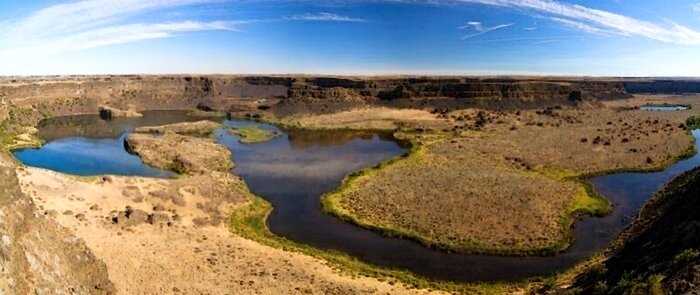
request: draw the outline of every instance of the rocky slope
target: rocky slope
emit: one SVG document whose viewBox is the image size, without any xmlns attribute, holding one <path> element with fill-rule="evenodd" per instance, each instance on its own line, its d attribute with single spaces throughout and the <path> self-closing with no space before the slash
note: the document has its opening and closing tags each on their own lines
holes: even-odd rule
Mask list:
<svg viewBox="0 0 700 295">
<path fill-rule="evenodd" d="M 571 104 L 588 100 L 613 99 L 627 96 L 623 83 L 617 81 L 561 79 L 515 79 L 440 77 L 420 78 L 388 77 L 384 78 L 335 77 L 216 76 L 91 76 L 87 77 L 54 77 L 14 79 L 0 79 L 0 103 L 16 105 L 40 114 L 53 116 L 80 113 L 93 113 L 101 106 L 128 110 L 200 108 L 206 110 L 215 109 L 235 112 L 240 111 L 245 112 L 272 109 L 281 115 L 304 112 L 326 113 L 349 109 L 357 106 L 376 105 L 400 107 L 443 108 L 462 108 L 472 106 L 491 108 L 538 107 L 561 104 Z"/>
<path fill-rule="evenodd" d="M 31 199 L 21 191 L 12 161 L 4 154 L 0 154 L 0 294 L 110 294 L 115 291 L 108 277 L 104 263 L 96 258 L 83 241 L 74 237 L 71 232 L 53 221 L 48 215 L 53 213 L 43 211 L 34 204 Z"/>
<path fill-rule="evenodd" d="M 580 276 L 573 287 L 585 294 L 658 294 L 662 291 L 668 294 L 696 294 L 700 289 L 700 217 L 697 213 L 700 207 L 700 169 L 696 169 L 675 179 L 646 204 L 635 223 L 622 234 L 606 260 L 599 266 Z"/>
</svg>

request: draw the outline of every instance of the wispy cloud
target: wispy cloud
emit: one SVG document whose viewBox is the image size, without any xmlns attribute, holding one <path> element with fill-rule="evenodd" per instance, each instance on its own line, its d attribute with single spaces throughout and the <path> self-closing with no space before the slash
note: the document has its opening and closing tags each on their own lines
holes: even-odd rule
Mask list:
<svg viewBox="0 0 700 295">
<path fill-rule="evenodd" d="M 462 37 L 463 40 L 469 39 L 475 37 L 494 31 L 506 28 L 514 25 L 513 23 L 497 25 L 492 27 L 484 27 L 482 23 L 477 21 L 469 21 L 466 25 L 458 27 L 459 29 L 472 31 L 474 33 L 471 33 Z"/>
<path fill-rule="evenodd" d="M 534 45 L 544 44 L 549 43 L 566 40 L 575 39 L 571 36 L 555 36 L 553 37 L 523 37 L 505 38 L 487 39 L 469 40 L 468 43 L 475 44 L 500 43 L 530 43 Z"/>
<path fill-rule="evenodd" d="M 220 21 L 208 22 L 184 21 L 186 22 L 178 22 L 151 24 L 133 24 L 117 26 L 111 26 L 82 32 L 44 41 L 42 43 L 4 49 L 0 49 L 0 55 L 8 57 L 19 56 L 29 56 L 74 51 L 93 48 L 112 45 L 123 44 L 152 39 L 161 39 L 171 37 L 178 33 L 214 30 L 218 30 L 235 31 L 237 23 Z"/>
<path fill-rule="evenodd" d="M 174 36 L 178 33 L 205 31 L 235 31 L 242 22 L 218 20 L 205 22 L 189 20 L 174 22 L 150 23 L 130 23 L 128 18 L 149 12 L 178 7 L 220 2 L 223 0 L 87 0 L 49 6 L 23 18 L 6 21 L 0 25 L 0 45 L 0 53 L 6 58 L 11 58 L 15 55 L 29 56 L 28 53 L 39 54 L 49 54 L 152 39 L 160 39 Z"/>
<path fill-rule="evenodd" d="M 581 22 L 575 21 L 570 19 L 566 19 L 557 17 L 550 17 L 550 19 L 554 21 L 562 24 L 568 27 L 589 33 L 593 34 L 606 35 L 611 35 L 616 33 L 614 32 L 597 27 Z M 621 33 L 620 34 L 627 35 L 629 34 Z"/>
<path fill-rule="evenodd" d="M 345 16 L 332 13 L 324 12 L 319 13 L 309 13 L 285 17 L 286 20 L 303 21 L 323 21 L 344 22 L 365 22 L 365 19 L 349 17 L 350 16 Z"/>
<path fill-rule="evenodd" d="M 53 5 L 40 10 L 25 18 L 10 23 L 11 27 L 5 30 L 8 34 L 15 35 L 49 36 L 59 33 L 67 33 L 81 31 L 114 23 L 125 17 L 136 14 L 144 13 L 149 11 L 190 5 L 220 2 L 219 0 L 87 0 Z"/>
<path fill-rule="evenodd" d="M 595 9 L 575 4 L 571 4 L 550 0 L 456 0 L 451 2 L 471 3 L 510 8 L 522 9 L 546 15 L 561 23 L 563 19 L 566 24 L 587 32 L 610 32 L 618 35 L 643 37 L 663 42 L 688 45 L 700 45 L 700 32 L 682 25 L 672 22 L 661 24 L 637 19 L 603 10 Z"/>
<path fill-rule="evenodd" d="M 697 3 L 693 4 L 692 3 L 691 8 L 692 10 L 697 13 L 700 13 L 700 2 Z"/>
</svg>

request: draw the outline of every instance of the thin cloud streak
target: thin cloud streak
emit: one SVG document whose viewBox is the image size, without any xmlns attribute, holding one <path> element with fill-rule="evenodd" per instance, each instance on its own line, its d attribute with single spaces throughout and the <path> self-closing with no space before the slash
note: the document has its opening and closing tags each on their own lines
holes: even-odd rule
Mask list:
<svg viewBox="0 0 700 295">
<path fill-rule="evenodd" d="M 197 5 L 230 2 L 233 0 L 87 0 L 53 5 L 39 10 L 23 18 L 0 22 L 0 40 L 3 44 L 0 49 L 2 59 L 16 58 L 18 56 L 29 56 L 28 52 L 35 54 L 52 54 L 134 42 L 151 39 L 160 39 L 173 37 L 181 33 L 204 31 L 239 31 L 239 25 L 259 22 L 298 21 L 340 22 L 363 22 L 367 20 L 325 12 L 311 14 L 311 13 L 273 19 L 240 21 L 218 20 L 206 22 L 190 20 L 158 23 L 129 23 L 128 19 L 150 12 Z"/>
<path fill-rule="evenodd" d="M 617 33 L 608 30 L 600 29 L 602 28 L 592 26 L 585 23 L 557 17 L 550 17 L 551 20 L 562 24 L 568 27 L 589 33 L 593 34 L 604 35 L 613 35 Z M 630 34 L 619 33 L 628 36 Z"/>
<path fill-rule="evenodd" d="M 186 21 L 184 22 L 178 22 L 151 24 L 133 24 L 117 26 L 112 26 L 83 32 L 45 41 L 39 44 L 0 50 L 0 57 L 9 59 L 28 56 L 46 54 L 54 54 L 64 52 L 81 50 L 105 46 L 130 43 L 143 40 L 168 38 L 173 36 L 178 33 L 219 30 L 224 31 L 237 31 L 236 26 L 239 22 L 227 22 L 223 21 L 207 22 Z"/>
<path fill-rule="evenodd" d="M 383 0 L 387 2 L 408 3 L 447 4 L 461 3 L 466 4 L 477 4 L 524 10 L 546 15 L 547 17 L 560 19 L 555 21 L 566 19 L 570 25 L 574 22 L 578 23 L 577 28 L 589 32 L 595 27 L 594 31 L 608 31 L 617 35 L 642 37 L 662 42 L 684 45 L 700 45 L 700 31 L 672 22 L 665 25 L 638 19 L 603 10 L 591 8 L 576 4 L 572 4 L 551 0 L 431 0 Z"/>
<path fill-rule="evenodd" d="M 57 35 L 55 34 L 78 32 L 114 23 L 125 17 L 154 10 L 209 3 L 222 2 L 221 0 L 87 0 L 53 5 L 40 10 L 23 19 L 10 22 L 10 27 L 4 30 L 9 37 L 28 36 L 35 36 L 39 37 Z"/>
<path fill-rule="evenodd" d="M 7 60 L 15 58 L 27 58 L 35 54 L 46 55 L 146 40 L 169 38 L 181 33 L 204 31 L 238 31 L 238 25 L 246 22 L 221 20 L 204 22 L 189 20 L 174 22 L 148 23 L 128 23 L 129 17 L 136 16 L 152 11 L 193 5 L 223 2 L 223 0 L 87 0 L 53 5 L 39 10 L 24 18 L 6 21 L 0 25 L 0 39 L 4 46 L 0 47 L 0 60 Z"/>
<path fill-rule="evenodd" d="M 526 42 L 535 41 L 534 45 L 554 42 L 555 41 L 561 41 L 566 40 L 575 39 L 575 37 L 569 36 L 563 37 L 534 37 L 506 38 L 494 39 L 490 39 L 472 40 L 467 42 L 471 44 L 492 43 L 507 43 L 522 42 Z"/>
<path fill-rule="evenodd" d="M 365 19 L 358 18 L 354 18 L 326 12 L 319 13 L 314 14 L 310 13 L 298 15 L 289 16 L 284 18 L 285 20 L 302 21 L 322 21 L 345 22 L 366 22 Z"/>
<path fill-rule="evenodd" d="M 602 10 L 594 9 L 580 5 L 564 3 L 551 0 L 454 0 L 457 2 L 479 4 L 511 8 L 515 8 L 535 11 L 539 13 L 543 13 L 551 17 L 573 21 L 586 25 L 585 29 L 596 28 L 603 31 L 606 30 L 624 36 L 639 36 L 663 42 L 687 45 L 700 45 L 700 32 L 684 26 L 675 23 L 665 26 Z M 580 29 L 585 27 L 579 26 Z"/>
<path fill-rule="evenodd" d="M 474 21 L 470 21 L 465 25 L 458 28 L 464 30 L 470 29 L 470 28 L 477 32 L 463 36 L 461 40 L 466 40 L 494 31 L 510 27 L 514 25 L 513 23 L 499 25 L 491 27 L 484 27 L 481 22 Z"/>
</svg>

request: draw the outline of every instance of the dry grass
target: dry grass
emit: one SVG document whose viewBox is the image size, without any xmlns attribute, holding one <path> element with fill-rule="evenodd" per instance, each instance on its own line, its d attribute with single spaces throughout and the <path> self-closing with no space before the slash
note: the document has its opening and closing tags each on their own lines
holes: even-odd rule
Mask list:
<svg viewBox="0 0 700 295">
<path fill-rule="evenodd" d="M 419 152 L 403 160 L 351 177 L 344 187 L 324 200 L 325 209 L 355 223 L 393 235 L 408 237 L 436 247 L 460 251 L 505 254 L 549 254 L 566 248 L 569 243 L 572 214 L 580 212 L 595 215 L 605 214 L 609 208 L 608 202 L 595 196 L 577 177 L 621 170 L 649 170 L 661 168 L 688 153 L 693 141 L 681 124 L 693 111 L 672 114 L 625 110 L 610 107 L 591 106 L 578 109 L 556 109 L 502 113 L 469 110 L 454 112 L 447 115 L 453 125 L 452 132 L 437 137 L 436 132 L 418 133 L 413 140 L 420 145 Z"/>
<path fill-rule="evenodd" d="M 469 139 L 455 143 L 445 140 L 423 145 L 419 152 L 404 160 L 355 178 L 347 189 L 343 190 L 338 204 L 346 216 L 361 216 L 365 226 L 376 228 L 390 228 L 397 229 L 394 234 L 414 238 L 432 246 L 467 252 L 481 252 L 505 254 L 534 254 L 557 251 L 566 243 L 567 233 L 560 223 L 561 214 L 571 205 L 570 197 L 576 194 L 578 187 L 576 183 L 565 183 L 534 173 L 512 169 L 507 161 L 496 159 L 465 146 L 475 144 Z"/>
<path fill-rule="evenodd" d="M 285 117 L 278 122 L 284 125 L 295 126 L 314 129 L 363 129 L 386 130 L 393 130 L 401 126 L 410 125 L 444 126 L 444 121 L 429 112 L 424 110 L 408 109 L 397 109 L 382 107 L 369 107 L 365 108 L 357 109 L 337 113 L 311 116 L 310 115 Z"/>
</svg>

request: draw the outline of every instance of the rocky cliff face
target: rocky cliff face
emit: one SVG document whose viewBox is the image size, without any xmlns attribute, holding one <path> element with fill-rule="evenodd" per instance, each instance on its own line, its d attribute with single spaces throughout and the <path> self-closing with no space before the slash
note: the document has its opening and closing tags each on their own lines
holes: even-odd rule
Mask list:
<svg viewBox="0 0 700 295">
<path fill-rule="evenodd" d="M 629 93 L 640 93 L 663 94 L 677 94 L 696 93 L 700 93 L 700 80 L 650 80 L 648 81 L 632 81 L 624 82 L 624 88 Z"/>
<path fill-rule="evenodd" d="M 12 161 L 4 154 L 0 154 L 0 294 L 114 294 L 114 289 L 108 277 L 105 265 L 94 256 L 85 245 L 83 241 L 76 238 L 66 229 L 47 218 L 44 214 L 61 214 L 57 212 L 44 212 L 38 209 L 31 200 L 20 191 Z"/>
<path fill-rule="evenodd" d="M 0 81 L 0 96 L 17 105 L 51 115 L 62 115 L 80 113 L 94 113 L 98 106 L 104 105 L 121 109 L 170 109 L 199 107 L 235 111 L 249 111 L 271 107 L 280 114 L 306 112 L 327 113 L 365 105 L 379 105 L 399 107 L 437 107 L 460 108 L 477 106 L 488 108 L 539 107 L 561 104 L 571 104 L 587 100 L 614 99 L 628 96 L 622 82 L 571 80 L 444 78 L 368 78 L 228 76 L 103 76 Z"/>
<path fill-rule="evenodd" d="M 55 79 L 43 81 L 18 81 L 0 84 L 0 97 L 4 97 L 11 103 L 24 107 L 31 107 L 39 111 L 59 115 L 82 113 L 95 113 L 100 104 L 121 109 L 173 109 L 192 108 L 202 101 L 207 100 L 217 106 L 222 106 L 227 102 L 226 98 L 249 99 L 282 96 L 286 95 L 288 87 L 283 79 L 270 78 L 212 77 L 152 76 L 121 76 L 119 77 L 90 77 L 70 79 Z"/>
<path fill-rule="evenodd" d="M 589 271 L 580 277 L 574 286 L 585 294 L 663 294 L 657 292 L 663 290 L 668 294 L 697 294 L 700 288 L 700 206 L 700 169 L 696 169 L 677 178 L 669 184 L 644 206 L 637 220 L 620 237 L 617 243 L 610 249 L 611 253 L 601 266 Z"/>
</svg>

